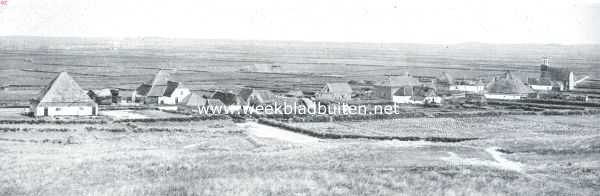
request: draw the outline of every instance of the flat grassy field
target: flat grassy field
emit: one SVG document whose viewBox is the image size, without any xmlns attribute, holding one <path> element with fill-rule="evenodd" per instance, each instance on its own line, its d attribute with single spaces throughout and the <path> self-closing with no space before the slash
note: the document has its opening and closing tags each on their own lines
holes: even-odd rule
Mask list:
<svg viewBox="0 0 600 196">
<path fill-rule="evenodd" d="M 47 124 L 25 125 L 0 124 L 0 128 L 12 127 L 31 128 L 26 131 L 0 131 L 0 195 L 445 195 L 596 195 L 600 190 L 600 141 L 596 116 L 573 116 L 539 117 L 515 116 L 501 119 L 467 119 L 411 120 L 386 122 L 377 128 L 396 126 L 405 129 L 424 126 L 430 130 L 444 125 L 455 131 L 484 139 L 458 143 L 440 143 L 361 140 L 322 140 L 310 143 L 293 143 L 256 135 L 246 126 L 223 120 L 188 122 L 161 122 L 58 125 Z M 506 127 L 521 126 L 518 130 L 495 129 L 485 130 L 501 125 Z M 109 131 L 133 128 L 148 131 L 134 132 Z M 529 126 L 523 126 L 525 121 L 536 121 Z M 63 127 L 68 130 L 43 131 Z"/>
<path fill-rule="evenodd" d="M 317 132 L 341 134 L 354 134 L 372 136 L 391 136 L 408 137 L 412 136 L 421 137 L 460 137 L 491 138 L 542 137 L 581 136 L 600 134 L 600 125 L 597 121 L 600 117 L 600 115 L 580 115 L 558 116 L 516 115 L 505 115 L 503 116 L 477 117 L 461 118 L 410 118 L 383 120 L 328 122 L 291 123 L 291 125 L 309 129 Z"/>
<path fill-rule="evenodd" d="M 327 82 L 347 82 L 351 80 L 363 80 L 380 81 L 385 79 L 385 74 L 402 74 L 406 72 L 420 76 L 438 76 L 443 72 L 447 72 L 455 78 L 480 78 L 489 79 L 508 70 L 513 70 L 524 82 L 529 77 L 539 77 L 539 66 L 543 56 L 552 56 L 552 65 L 560 67 L 569 67 L 578 75 L 586 75 L 596 78 L 600 77 L 599 66 L 598 46 L 516 45 L 461 44 L 449 45 L 328 43 L 315 43 L 293 42 L 286 43 L 262 41 L 190 40 L 96 40 L 92 39 L 75 41 L 58 38 L 34 38 L 0 37 L 0 85 L 29 85 L 42 87 L 54 78 L 58 72 L 68 71 L 84 89 L 111 88 L 134 89 L 143 82 L 149 82 L 160 68 L 177 70 L 172 79 L 183 83 L 194 91 L 218 90 L 234 90 L 244 86 L 281 90 L 298 89 L 309 91 L 319 89 Z M 28 92 L 10 93 L 0 91 L 0 103 L 20 101 L 24 104 L 32 95 Z M 274 73 L 251 73 L 239 71 L 257 64 L 265 64 L 279 66 L 281 70 Z M 120 42 L 122 47 L 114 50 L 112 43 Z"/>
</svg>

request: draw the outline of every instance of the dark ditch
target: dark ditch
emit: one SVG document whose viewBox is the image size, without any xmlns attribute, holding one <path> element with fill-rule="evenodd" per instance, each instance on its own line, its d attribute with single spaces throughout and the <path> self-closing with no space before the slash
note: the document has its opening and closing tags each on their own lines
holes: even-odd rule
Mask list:
<svg viewBox="0 0 600 196">
<path fill-rule="evenodd" d="M 258 120 L 258 123 L 279 128 L 298 133 L 322 139 L 360 139 L 383 140 L 388 140 L 411 141 L 424 141 L 435 142 L 454 143 L 481 139 L 479 138 L 462 138 L 440 137 L 415 137 L 385 136 L 372 136 L 366 135 L 346 134 L 342 134 L 324 133 L 318 132 L 304 128 L 294 126 L 281 122 L 273 120 L 262 118 Z"/>
</svg>

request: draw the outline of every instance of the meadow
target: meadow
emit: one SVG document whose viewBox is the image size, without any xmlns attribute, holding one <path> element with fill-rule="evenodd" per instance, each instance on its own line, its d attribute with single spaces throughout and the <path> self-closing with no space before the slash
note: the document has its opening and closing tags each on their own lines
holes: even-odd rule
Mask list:
<svg viewBox="0 0 600 196">
<path fill-rule="evenodd" d="M 447 132 L 468 133 L 483 139 L 457 143 L 447 143 L 384 141 L 358 139 L 326 140 L 310 143 L 295 143 L 254 135 L 248 128 L 227 120 L 184 122 L 148 122 L 58 125 L 48 124 L 24 125 L 0 124 L 2 128 L 17 127 L 30 129 L 17 131 L 0 130 L 0 195 L 7 195 L 491 195 L 595 195 L 600 191 L 599 168 L 600 139 L 595 116 L 556 116 L 539 123 L 503 134 L 490 134 L 490 132 L 507 132 L 503 129 L 485 130 L 498 126 L 493 124 L 518 125 L 531 120 L 527 115 L 500 119 L 477 119 L 466 122 L 467 126 L 479 125 L 478 129 L 449 128 Z M 385 121 L 386 127 L 399 127 L 394 134 L 410 135 L 423 126 L 431 128 L 452 124 L 451 120 L 428 121 L 422 120 Z M 133 133 L 132 128 L 148 130 Z M 574 123 L 566 126 L 560 122 Z"/>
</svg>

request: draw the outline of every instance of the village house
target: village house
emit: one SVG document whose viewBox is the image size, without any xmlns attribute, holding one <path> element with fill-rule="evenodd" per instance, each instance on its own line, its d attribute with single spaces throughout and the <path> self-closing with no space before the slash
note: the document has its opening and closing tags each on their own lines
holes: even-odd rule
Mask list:
<svg viewBox="0 0 600 196">
<path fill-rule="evenodd" d="M 449 95 L 458 93 L 481 94 L 485 91 L 485 84 L 480 80 L 477 81 L 461 79 L 463 80 L 455 80 L 452 76 L 445 72 L 443 72 L 436 80 L 436 89 L 438 93 L 444 93 Z"/>
<path fill-rule="evenodd" d="M 250 105 L 252 106 L 268 104 L 272 103 L 274 101 L 275 95 L 269 90 L 259 89 L 247 88 L 243 88 L 239 93 L 239 97 L 243 100 L 246 105 Z"/>
<path fill-rule="evenodd" d="M 399 88 L 392 96 L 392 100 L 394 103 L 405 104 L 439 104 L 442 102 L 442 98 L 436 94 L 436 90 L 430 86 L 423 85 L 419 86 L 410 87 L 408 86 Z"/>
<path fill-rule="evenodd" d="M 284 96 L 289 97 L 303 97 L 305 96 L 303 91 L 299 90 L 291 90 L 287 92 L 286 92 Z"/>
<path fill-rule="evenodd" d="M 238 95 L 231 92 L 227 92 L 217 91 L 211 96 L 210 97 L 217 100 L 221 101 L 229 110 L 233 111 L 238 110 L 242 108 L 242 106 L 246 105 L 245 101 L 242 100 Z"/>
<path fill-rule="evenodd" d="M 327 83 L 321 90 L 317 92 L 315 96 L 317 100 L 327 102 L 346 102 L 350 100 L 352 95 L 352 89 L 348 83 Z"/>
<path fill-rule="evenodd" d="M 116 89 L 99 89 L 97 90 L 89 90 L 87 94 L 93 100 L 98 104 L 101 105 L 110 105 L 114 103 L 119 103 L 121 99 L 119 95 L 119 91 Z"/>
<path fill-rule="evenodd" d="M 523 97 L 527 97 L 529 93 L 532 93 L 533 91 L 530 87 L 526 86 L 521 80 L 516 77 L 508 70 L 503 76 L 498 78 L 496 76 L 486 87 L 486 91 L 487 91 L 484 95 L 486 99 L 514 100 L 521 99 Z"/>
<path fill-rule="evenodd" d="M 457 82 L 448 89 L 451 91 L 456 91 L 474 94 L 483 94 L 485 91 L 485 85 L 481 80 L 473 81 L 467 80 L 464 80 Z"/>
<path fill-rule="evenodd" d="M 191 92 L 188 88 L 184 88 L 182 83 L 173 81 L 170 80 L 170 73 L 166 70 L 159 70 L 151 82 L 142 84 L 136 89 L 136 93 L 133 99 L 147 104 L 174 105 L 178 104 L 181 100 L 190 94 Z"/>
<path fill-rule="evenodd" d="M 177 110 L 179 111 L 194 112 L 199 112 L 200 109 L 208 107 L 213 107 L 213 109 L 218 109 L 215 107 L 224 106 L 224 105 L 220 100 L 207 98 L 195 93 L 191 93 L 185 98 L 180 102 L 179 101 Z M 210 108 L 206 108 L 209 109 L 210 111 Z"/>
<path fill-rule="evenodd" d="M 388 100 L 392 100 L 394 96 L 400 96 L 395 94 L 400 90 L 399 94 L 404 95 L 407 90 L 405 89 L 410 89 L 412 92 L 412 87 L 416 86 L 420 84 L 418 79 L 412 77 L 407 73 L 400 76 L 389 76 L 383 81 L 375 85 L 375 96 L 381 98 Z"/>
<path fill-rule="evenodd" d="M 34 116 L 82 116 L 97 115 L 98 111 L 98 106 L 74 80 L 67 72 L 61 72 L 56 78 L 51 81 L 47 87 L 42 90 L 38 98 L 31 100 L 30 110 Z"/>
</svg>

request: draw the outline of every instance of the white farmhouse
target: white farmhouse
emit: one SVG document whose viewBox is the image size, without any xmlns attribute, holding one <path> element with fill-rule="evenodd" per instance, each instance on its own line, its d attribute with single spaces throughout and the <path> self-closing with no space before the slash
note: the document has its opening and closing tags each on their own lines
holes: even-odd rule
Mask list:
<svg viewBox="0 0 600 196">
<path fill-rule="evenodd" d="M 67 72 L 62 72 L 44 89 L 43 89 L 38 98 L 32 100 L 30 110 L 34 116 L 83 116 L 96 115 L 98 112 L 98 106 L 74 80 Z"/>
</svg>

